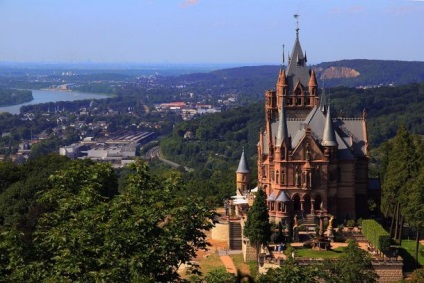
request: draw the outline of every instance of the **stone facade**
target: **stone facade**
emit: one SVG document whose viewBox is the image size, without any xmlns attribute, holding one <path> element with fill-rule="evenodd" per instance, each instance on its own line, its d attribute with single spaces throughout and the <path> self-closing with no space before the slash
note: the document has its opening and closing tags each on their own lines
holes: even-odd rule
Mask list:
<svg viewBox="0 0 424 283">
<path fill-rule="evenodd" d="M 272 222 L 291 221 L 295 214 L 301 217 L 310 214 L 333 214 L 339 219 L 350 219 L 367 216 L 368 212 L 367 202 L 368 196 L 368 140 L 365 111 L 361 118 L 333 118 L 324 88 L 319 92 L 315 72 L 307 67 L 307 58 L 300 45 L 298 29 L 295 44 L 286 69 L 283 65 L 278 75 L 276 90 L 266 90 L 265 95 L 265 129 L 260 131 L 258 147 L 258 186 L 264 189 L 267 195 L 270 218 Z"/>
</svg>

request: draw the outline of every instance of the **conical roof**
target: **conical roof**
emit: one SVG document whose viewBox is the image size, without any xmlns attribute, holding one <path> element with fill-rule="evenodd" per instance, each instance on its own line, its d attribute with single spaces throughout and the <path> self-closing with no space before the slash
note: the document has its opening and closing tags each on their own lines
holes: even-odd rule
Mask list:
<svg viewBox="0 0 424 283">
<path fill-rule="evenodd" d="M 328 106 L 328 110 L 326 118 L 324 130 L 323 135 L 322 145 L 325 146 L 336 146 L 339 144 L 337 144 L 335 132 L 333 126 L 330 109 L 330 106 Z"/>
<path fill-rule="evenodd" d="M 243 150 L 238 167 L 236 173 L 250 173 L 248 166 L 248 164 L 245 155 L 244 148 Z"/>
<path fill-rule="evenodd" d="M 316 75 L 314 70 L 312 70 L 311 73 L 309 83 L 310 88 L 312 86 L 317 86 L 317 84 Z"/>
<path fill-rule="evenodd" d="M 302 50 L 298 34 L 298 30 L 297 29 L 296 38 L 291 56 L 286 71 L 287 83 L 291 91 L 294 87 L 297 81 L 301 82 L 302 86 L 307 87 L 310 79 L 309 72 L 308 67 L 307 69 L 306 59 Z"/>
<path fill-rule="evenodd" d="M 284 105 L 282 105 L 281 108 L 279 115 L 279 120 L 278 125 L 276 146 L 281 146 L 283 140 L 288 138 L 288 133 L 286 117 L 284 109 Z"/>
<path fill-rule="evenodd" d="M 325 89 L 323 86 L 322 92 L 320 97 L 319 106 L 320 111 L 324 112 L 322 113 L 326 112 L 327 108 L 327 98 L 325 90 Z"/>
<path fill-rule="evenodd" d="M 278 78 L 277 85 L 281 86 L 285 86 L 287 85 L 286 81 L 286 77 L 285 72 L 283 68 L 281 68 L 279 74 Z"/>
</svg>

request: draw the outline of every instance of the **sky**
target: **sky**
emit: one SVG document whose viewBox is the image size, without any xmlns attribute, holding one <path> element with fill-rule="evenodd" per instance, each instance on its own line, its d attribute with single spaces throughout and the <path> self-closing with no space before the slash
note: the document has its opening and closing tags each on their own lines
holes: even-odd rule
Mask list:
<svg viewBox="0 0 424 283">
<path fill-rule="evenodd" d="M 285 53 L 291 51 L 295 38 L 296 21 L 293 15 L 299 14 L 299 35 L 302 47 L 307 53 L 309 64 L 346 59 L 372 59 L 424 61 L 424 0 L 213 0 L 0 0 L 0 62 L 101 63 L 182 64 L 239 64 L 243 65 L 280 64 L 282 60 L 282 45 L 285 44 Z"/>
</svg>

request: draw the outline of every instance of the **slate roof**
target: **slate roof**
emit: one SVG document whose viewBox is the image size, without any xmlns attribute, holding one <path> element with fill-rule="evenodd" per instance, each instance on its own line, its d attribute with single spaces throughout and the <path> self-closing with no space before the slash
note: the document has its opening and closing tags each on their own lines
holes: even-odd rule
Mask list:
<svg viewBox="0 0 424 283">
<path fill-rule="evenodd" d="M 236 173 L 250 173 L 248 166 L 248 164 L 245 156 L 244 149 L 243 150 L 238 167 Z"/>
<path fill-rule="evenodd" d="M 338 145 L 338 158 L 341 160 L 349 160 L 354 159 L 357 157 L 366 157 L 366 146 L 365 142 L 366 138 L 365 133 L 364 123 L 363 119 L 343 119 L 339 118 L 337 119 L 331 119 L 334 132 L 335 139 Z M 306 126 L 311 127 L 312 136 L 318 144 L 322 143 L 326 119 L 326 115 L 317 108 L 319 107 L 314 107 L 305 119 L 287 119 L 287 126 L 288 134 L 292 140 L 291 148 L 296 148 L 299 143 L 305 135 Z M 271 131 L 273 134 L 273 140 L 278 128 L 279 121 L 274 121 L 271 126 Z M 264 153 L 268 155 L 268 142 L 266 134 L 263 135 L 264 149 Z M 353 152 L 351 149 L 352 146 Z"/>
<path fill-rule="evenodd" d="M 277 202 L 289 202 L 290 200 L 284 191 L 281 191 L 277 198 L 276 199 Z"/>
<path fill-rule="evenodd" d="M 307 59 L 304 54 L 301 47 L 298 35 L 297 34 L 290 60 L 286 70 L 287 82 L 289 88 L 291 92 L 299 80 L 304 87 L 308 87 L 310 76 L 309 71 L 306 65 Z"/>
</svg>

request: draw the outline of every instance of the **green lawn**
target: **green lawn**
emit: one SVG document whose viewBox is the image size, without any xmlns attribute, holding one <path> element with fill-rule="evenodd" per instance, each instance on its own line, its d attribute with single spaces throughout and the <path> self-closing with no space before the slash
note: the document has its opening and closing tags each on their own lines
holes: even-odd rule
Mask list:
<svg viewBox="0 0 424 283">
<path fill-rule="evenodd" d="M 340 257 L 343 253 L 343 247 L 339 247 L 339 248 L 328 250 L 329 251 L 323 250 L 317 250 L 306 248 L 296 248 L 295 251 L 296 257 L 311 258 L 321 258 L 325 259 L 336 258 Z"/>
<path fill-rule="evenodd" d="M 415 251 L 415 240 L 402 240 L 402 247 L 409 253 L 411 257 L 414 257 Z M 418 260 L 421 265 L 424 265 L 424 249 L 423 245 L 420 244 L 419 248 L 418 259 Z"/>
<path fill-rule="evenodd" d="M 230 255 L 238 271 L 242 277 L 245 277 L 256 278 L 258 270 L 257 263 L 254 261 L 252 261 L 245 263 L 243 259 L 243 255 L 241 254 L 237 254 L 233 255 Z M 248 281 L 243 281 L 246 282 L 250 282 Z"/>
</svg>

